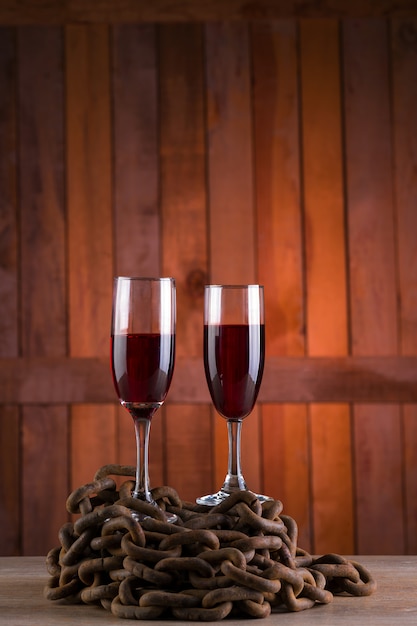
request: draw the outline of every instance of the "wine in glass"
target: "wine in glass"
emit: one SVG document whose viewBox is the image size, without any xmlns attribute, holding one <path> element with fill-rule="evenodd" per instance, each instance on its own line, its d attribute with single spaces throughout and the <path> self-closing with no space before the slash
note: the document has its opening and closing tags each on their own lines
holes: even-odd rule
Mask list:
<svg viewBox="0 0 417 626">
<path fill-rule="evenodd" d="M 214 506 L 220 503 L 232 493 L 241 490 L 246 490 L 247 486 L 241 470 L 241 434 L 242 422 L 252 411 L 257 398 L 263 374 L 265 351 L 265 334 L 263 286 L 255 285 L 209 285 L 205 287 L 204 306 L 204 363 L 206 379 L 213 403 L 219 414 L 227 420 L 228 438 L 228 469 L 224 484 L 218 492 L 197 498 L 197 503 L 209 506 Z M 257 494 L 260 501 L 269 500 L 269 497 Z"/>
<path fill-rule="evenodd" d="M 151 496 L 148 466 L 148 455 L 151 421 L 154 414 L 162 405 L 169 389 L 173 373 L 175 354 L 176 294 L 174 278 L 165 278 L 115 277 L 114 282 L 111 335 L 111 362 L 114 385 L 121 404 L 128 410 L 134 420 L 137 448 L 136 480 L 132 496 L 153 505 L 158 506 Z M 135 517 L 139 519 L 147 514 L 135 513 Z M 175 521 L 176 517 L 167 515 L 168 521 Z"/>
</svg>

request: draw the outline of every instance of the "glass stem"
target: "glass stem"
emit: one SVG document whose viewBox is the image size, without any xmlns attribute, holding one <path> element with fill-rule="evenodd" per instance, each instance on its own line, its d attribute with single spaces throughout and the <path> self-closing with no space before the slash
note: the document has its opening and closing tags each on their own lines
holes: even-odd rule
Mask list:
<svg viewBox="0 0 417 626">
<path fill-rule="evenodd" d="M 227 420 L 228 436 L 228 470 L 222 490 L 231 493 L 240 490 L 246 490 L 247 488 L 241 469 L 241 436 L 242 420 Z"/>
<path fill-rule="evenodd" d="M 134 420 L 136 439 L 137 461 L 136 466 L 136 482 L 134 492 L 132 493 L 133 497 L 150 502 L 153 502 L 149 486 L 148 456 L 149 444 L 149 440 L 151 421 L 150 419 L 146 419 L 134 417 Z"/>
</svg>

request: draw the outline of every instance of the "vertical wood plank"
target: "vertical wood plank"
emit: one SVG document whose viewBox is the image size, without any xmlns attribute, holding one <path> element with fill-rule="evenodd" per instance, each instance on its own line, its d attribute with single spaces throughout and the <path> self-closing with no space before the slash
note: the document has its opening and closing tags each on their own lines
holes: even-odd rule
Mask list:
<svg viewBox="0 0 417 626">
<path fill-rule="evenodd" d="M 52 548 L 58 544 L 58 531 L 67 518 L 65 503 L 69 493 L 68 448 L 69 433 L 68 424 L 68 409 L 62 405 L 44 406 L 23 407 L 22 455 L 23 475 L 22 498 L 22 554 L 27 555 L 45 555 Z"/>
<path fill-rule="evenodd" d="M 210 219 L 210 281 L 217 283 L 248 283 L 256 281 L 254 194 L 252 160 L 252 131 L 249 40 L 247 24 L 216 23 L 205 25 L 206 38 L 208 141 L 208 176 Z"/>
<path fill-rule="evenodd" d="M 263 492 L 282 501 L 284 508 L 284 513 L 293 517 L 297 523 L 299 536 L 297 545 L 311 552 L 312 546 L 310 476 L 309 433 L 307 418 L 307 411 L 305 405 L 295 404 L 271 405 L 262 405 L 262 438 L 263 450 L 262 459 L 263 481 Z"/>
<path fill-rule="evenodd" d="M 65 276 L 66 265 L 65 252 L 64 168 L 63 105 L 62 42 L 61 29 L 21 27 L 18 32 L 19 70 L 19 108 L 21 239 L 20 248 L 22 272 L 22 348 L 26 355 L 60 356 L 65 354 L 67 338 Z"/>
<path fill-rule="evenodd" d="M 2 27 L 0 31 L 0 356 L 12 358 L 19 355 L 18 300 L 18 269 L 17 246 L 18 237 L 17 212 L 16 135 L 16 66 L 15 29 Z M 12 556 L 20 554 L 20 461 L 19 410 L 17 406 L 0 405 L 0 474 L 3 478 L 0 484 L 0 501 L 4 504 L 0 509 L 0 526 L 2 530 L 0 538 L 0 555 Z"/>
<path fill-rule="evenodd" d="M 160 276 L 160 236 L 158 138 L 158 81 L 155 25 L 115 25 L 112 29 L 112 85 L 114 128 L 114 257 L 115 275 L 140 276 Z M 136 450 L 133 421 L 123 408 L 117 412 L 118 446 L 118 461 L 122 464 L 136 464 Z M 152 484 L 156 486 L 163 484 L 164 466 L 162 436 L 163 411 L 152 422 L 149 467 Z"/>
<path fill-rule="evenodd" d="M 252 47 L 254 74 L 253 106 L 254 110 L 254 144 L 256 183 L 256 209 L 258 233 L 258 262 L 260 279 L 265 284 L 265 299 L 268 321 L 268 353 L 272 355 L 303 355 L 305 350 L 305 331 L 304 326 L 302 225 L 300 187 L 300 152 L 298 62 L 297 56 L 298 36 L 295 20 L 283 20 L 278 22 L 258 23 L 252 27 Z"/>
<path fill-rule="evenodd" d="M 19 334 L 18 323 L 18 293 L 17 220 L 17 201 L 16 142 L 16 70 L 15 29 L 2 27 L 0 31 L 0 179 L 0 309 L 0 356 L 14 357 L 18 355 Z"/>
<path fill-rule="evenodd" d="M 160 87 L 160 157 L 161 179 L 162 253 L 162 269 L 164 274 L 176 277 L 177 291 L 177 356 L 192 356 L 202 358 L 202 335 L 203 286 L 207 281 L 207 246 L 205 181 L 204 90 L 202 26 L 198 24 L 160 25 L 159 31 Z M 211 447 L 209 407 L 188 405 L 169 406 L 169 394 L 166 409 L 166 438 L 167 482 L 176 488 L 182 498 L 192 500 L 211 489 Z"/>
<path fill-rule="evenodd" d="M 205 38 L 208 132 L 208 165 L 210 282 L 222 284 L 238 283 L 245 284 L 257 281 L 256 252 L 256 236 L 254 203 L 251 92 L 251 73 L 248 23 L 210 23 L 205 25 Z M 242 430 L 242 463 L 244 476 L 250 489 L 257 491 L 261 490 L 260 461 L 260 421 L 258 406 L 244 422 Z M 217 488 L 222 484 L 227 468 L 227 438 L 225 420 L 214 413 L 215 433 L 215 477 Z"/>
<path fill-rule="evenodd" d="M 110 64 L 109 29 L 107 25 L 71 25 L 66 27 L 66 130 L 69 284 L 69 307 L 70 321 L 69 348 L 71 356 L 108 356 L 109 343 L 112 291 L 113 259 L 112 240 L 111 170 Z M 71 424 L 71 478 L 72 488 L 89 481 L 98 467 L 116 459 L 116 405 L 81 405 L 72 407 Z M 109 367 L 109 385 L 112 385 Z"/>
<path fill-rule="evenodd" d="M 349 20 L 344 23 L 347 194 L 349 237 L 352 353 L 358 355 L 383 355 L 396 354 L 398 345 L 397 323 L 391 133 L 387 22 L 383 20 L 356 21 Z M 357 523 L 357 552 L 370 554 L 400 552 L 404 551 L 403 494 L 401 455 L 401 434 L 399 408 L 395 406 L 360 406 L 355 406 L 354 421 Z M 387 517 L 387 510 L 393 513 Z"/>
<path fill-rule="evenodd" d="M 61 356 L 66 354 L 67 329 L 65 279 L 66 262 L 65 253 L 63 98 L 62 33 L 59 28 L 37 27 L 23 27 L 18 29 L 19 85 L 20 201 L 21 209 L 20 230 L 22 326 L 21 330 L 22 352 L 24 356 Z M 23 407 L 22 500 L 22 549 L 24 554 L 43 554 L 56 544 L 58 531 L 65 516 L 65 501 L 68 494 L 68 469 L 67 446 L 68 427 L 66 407 L 59 405 L 49 407 L 33 406 Z"/>
<path fill-rule="evenodd" d="M 0 493 L 3 505 L 0 510 L 0 522 L 3 530 L 0 542 L 0 556 L 21 556 L 21 483 L 20 479 L 21 463 L 19 408 L 13 405 L 0 405 L 0 468 L 3 478 Z"/>
<path fill-rule="evenodd" d="M 408 554 L 416 554 L 417 550 L 417 507 L 416 503 L 417 487 L 417 463 L 416 458 L 417 436 L 417 410 L 416 405 L 405 405 L 403 408 L 403 436 L 404 440 L 405 492 L 405 505 L 404 514 L 406 529 L 405 544 L 405 552 Z"/>
<path fill-rule="evenodd" d="M 115 271 L 117 275 L 146 276 L 158 276 L 160 272 L 160 243 L 159 239 L 160 223 L 158 175 L 158 83 L 155 25 L 117 25 L 112 28 L 112 82 L 114 129 L 114 205 Z"/>
<path fill-rule="evenodd" d="M 304 320 L 302 227 L 300 191 L 299 108 L 297 46 L 297 28 L 294 20 L 258 23 L 252 27 L 252 41 L 254 80 L 253 104 L 254 110 L 254 151 L 255 159 L 259 281 L 265 286 L 265 303 L 267 352 L 269 356 L 303 356 L 305 347 Z M 262 479 L 264 492 L 282 500 L 285 512 L 296 519 L 299 529 L 299 545 L 311 550 L 310 527 L 309 463 L 307 414 L 305 405 L 262 405 Z"/>
<path fill-rule="evenodd" d="M 417 355 L 417 248 L 415 244 L 415 234 L 417 230 L 417 213 L 415 200 L 417 196 L 417 84 L 415 78 L 417 74 L 417 49 L 415 43 L 417 39 L 417 19 L 405 21 L 401 20 L 393 20 L 391 34 L 393 103 L 393 129 L 395 168 L 395 187 L 398 265 L 399 278 L 400 352 L 404 355 Z M 406 553 L 413 554 L 417 552 L 417 408 L 413 405 L 403 406 L 405 501 Z"/>
<path fill-rule="evenodd" d="M 306 273 L 307 282 L 306 303 L 308 354 L 312 356 L 345 356 L 348 350 L 346 257 L 345 250 L 341 97 L 341 81 L 338 22 L 334 20 L 301 20 L 300 28 L 304 196 L 305 216 Z M 333 551 L 344 553 L 353 553 L 353 509 L 350 411 L 347 405 L 312 405 L 310 409 L 312 467 L 313 522 L 314 532 L 313 550 L 318 553 Z"/>
</svg>

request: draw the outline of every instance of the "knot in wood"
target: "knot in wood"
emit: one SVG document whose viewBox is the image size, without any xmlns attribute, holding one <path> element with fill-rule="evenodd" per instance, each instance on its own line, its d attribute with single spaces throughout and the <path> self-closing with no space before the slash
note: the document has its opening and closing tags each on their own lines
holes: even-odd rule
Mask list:
<svg viewBox="0 0 417 626">
<path fill-rule="evenodd" d="M 195 299 L 203 297 L 204 293 L 204 288 L 208 281 L 207 273 L 201 269 L 194 269 L 189 272 L 186 277 L 186 285 L 187 291 L 190 296 Z"/>
<path fill-rule="evenodd" d="M 416 27 L 414 23 L 410 21 L 405 21 L 400 24 L 399 30 L 399 37 L 401 42 L 406 49 L 417 49 L 417 31 Z"/>
</svg>

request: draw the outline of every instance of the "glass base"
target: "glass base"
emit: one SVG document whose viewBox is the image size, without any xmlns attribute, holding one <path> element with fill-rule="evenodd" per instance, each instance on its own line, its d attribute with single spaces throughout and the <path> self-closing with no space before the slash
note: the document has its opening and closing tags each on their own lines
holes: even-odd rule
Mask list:
<svg viewBox="0 0 417 626">
<path fill-rule="evenodd" d="M 232 494 L 221 489 L 218 492 L 199 497 L 196 499 L 196 503 L 198 504 L 212 507 L 220 504 Z M 273 500 L 273 498 L 262 494 L 255 494 L 256 496 L 261 503 L 267 501 Z"/>
<path fill-rule="evenodd" d="M 178 516 L 176 514 L 165 511 L 160 508 L 156 501 L 151 498 L 147 499 L 144 492 L 137 492 L 133 491 L 132 496 L 125 504 L 131 510 L 131 515 L 136 521 L 140 522 L 146 519 L 150 519 L 151 518 L 170 523 L 174 523 L 178 520 Z M 165 516 L 165 520 L 160 517 L 152 514 L 155 509 Z"/>
</svg>

